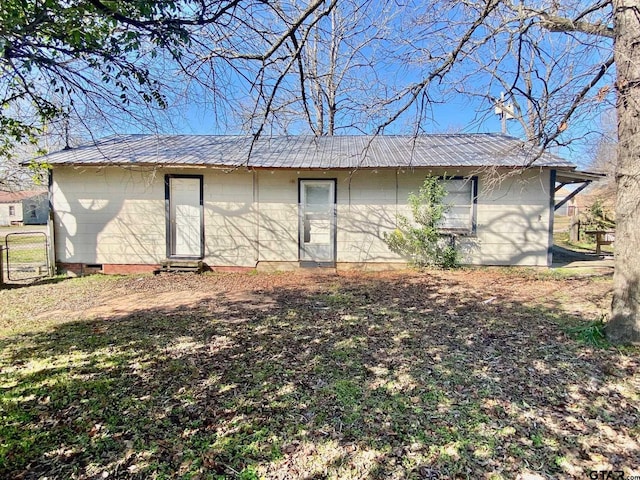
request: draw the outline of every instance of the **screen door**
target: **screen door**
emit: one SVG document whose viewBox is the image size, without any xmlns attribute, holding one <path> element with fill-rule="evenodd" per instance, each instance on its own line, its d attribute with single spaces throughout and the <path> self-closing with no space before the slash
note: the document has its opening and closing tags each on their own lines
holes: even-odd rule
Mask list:
<svg viewBox="0 0 640 480">
<path fill-rule="evenodd" d="M 299 195 L 300 200 L 299 207 L 299 254 L 301 262 L 320 265 L 335 265 L 336 225 L 336 181 L 332 180 L 300 180 L 299 186 L 300 190 Z"/>
<path fill-rule="evenodd" d="M 175 257 L 201 259 L 203 255 L 203 225 L 202 192 L 202 177 L 167 176 L 168 210 L 168 257 Z"/>
</svg>

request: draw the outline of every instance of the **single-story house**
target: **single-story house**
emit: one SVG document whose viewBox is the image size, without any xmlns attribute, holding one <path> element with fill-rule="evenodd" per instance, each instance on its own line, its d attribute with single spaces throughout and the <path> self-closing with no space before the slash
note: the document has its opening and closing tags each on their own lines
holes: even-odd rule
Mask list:
<svg viewBox="0 0 640 480">
<path fill-rule="evenodd" d="M 31 190 L 25 191 L 0 192 L 0 226 L 19 225 L 42 225 L 47 223 L 49 209 L 48 204 L 47 192 L 42 190 Z"/>
<path fill-rule="evenodd" d="M 334 266 L 338 268 L 387 268 L 405 264 L 407 260 L 392 252 L 384 241 L 384 233 L 396 229 L 398 215 L 408 214 L 407 197 L 418 190 L 427 175 L 445 176 L 450 209 L 442 225 L 444 231 L 453 233 L 467 264 L 549 266 L 551 258 L 555 186 L 590 179 L 588 174 L 577 172 L 573 164 L 553 154 L 543 152 L 517 139 L 499 134 L 440 134 L 419 136 L 337 136 L 333 137 L 283 136 L 255 139 L 246 136 L 128 135 L 110 137 L 94 143 L 50 154 L 45 159 L 51 167 L 50 198 L 53 207 L 55 254 L 59 266 L 67 270 L 100 269 L 105 273 L 136 272 L 156 269 L 167 260 L 199 260 L 211 268 L 287 268 L 303 266 Z"/>
</svg>

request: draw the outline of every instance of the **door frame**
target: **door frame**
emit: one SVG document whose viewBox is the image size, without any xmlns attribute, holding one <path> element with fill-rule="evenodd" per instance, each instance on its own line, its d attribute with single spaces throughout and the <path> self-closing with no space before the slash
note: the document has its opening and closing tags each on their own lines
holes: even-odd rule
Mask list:
<svg viewBox="0 0 640 480">
<path fill-rule="evenodd" d="M 205 241 L 204 224 L 203 179 L 203 175 L 185 174 L 165 174 L 165 211 L 166 233 L 166 257 L 169 259 L 202 260 L 204 257 L 204 245 Z M 182 179 L 195 179 L 199 180 L 199 197 L 200 219 L 200 254 L 196 256 L 190 255 L 177 255 L 173 254 L 174 249 L 173 240 L 173 232 L 171 210 L 171 178 Z"/>
<path fill-rule="evenodd" d="M 298 259 L 300 267 L 335 267 L 337 259 L 337 178 L 321 178 L 315 177 L 313 178 L 298 178 Z M 330 228 L 332 237 L 331 241 L 332 247 L 332 261 L 319 262 L 311 260 L 302 260 L 303 247 L 303 243 L 302 239 L 303 235 L 302 222 L 302 183 L 308 181 L 333 182 L 333 213 L 331 217 L 331 224 Z"/>
</svg>

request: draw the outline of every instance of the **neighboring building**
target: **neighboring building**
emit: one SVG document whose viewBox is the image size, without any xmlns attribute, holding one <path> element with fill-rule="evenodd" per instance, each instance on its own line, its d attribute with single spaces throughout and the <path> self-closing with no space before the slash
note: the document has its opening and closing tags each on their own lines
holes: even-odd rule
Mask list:
<svg viewBox="0 0 640 480">
<path fill-rule="evenodd" d="M 49 212 L 49 207 L 48 192 L 38 192 L 37 195 L 23 199 L 22 203 L 23 211 L 23 225 L 46 225 L 48 220 Z"/>
<path fill-rule="evenodd" d="M 568 201 L 555 211 L 556 217 L 563 217 L 572 216 L 577 214 L 578 199 L 579 195 L 570 197 Z M 555 197 L 556 201 L 561 201 L 570 196 L 574 191 L 564 187 L 555 192 Z"/>
<path fill-rule="evenodd" d="M 38 190 L 32 190 L 30 191 L 0 192 L 0 226 L 20 225 L 47 224 L 49 207 L 47 191 Z"/>
<path fill-rule="evenodd" d="M 589 176 L 576 171 L 574 165 L 552 154 L 540 154 L 534 148 L 514 138 L 497 134 L 409 136 L 270 137 L 252 142 L 251 137 L 201 136 L 156 136 L 134 135 L 110 137 L 95 144 L 49 154 L 45 160 L 52 166 L 51 197 L 54 214 L 56 259 L 61 267 L 69 269 L 100 268 L 106 273 L 153 270 L 167 259 L 201 260 L 212 268 L 286 268 L 317 265 L 344 268 L 385 268 L 405 264 L 405 260 L 389 250 L 382 235 L 395 229 L 398 215 L 408 213 L 407 196 L 418 189 L 427 175 L 449 176 L 447 202 L 453 206 L 442 227 L 455 235 L 469 265 L 550 265 L 555 183 L 583 182 Z M 535 168 L 525 168 L 535 159 Z"/>
</svg>

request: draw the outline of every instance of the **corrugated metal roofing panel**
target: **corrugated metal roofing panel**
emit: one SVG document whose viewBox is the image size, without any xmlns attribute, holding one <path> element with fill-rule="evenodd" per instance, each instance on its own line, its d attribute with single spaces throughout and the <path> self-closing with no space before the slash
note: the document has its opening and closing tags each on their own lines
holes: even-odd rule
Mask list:
<svg viewBox="0 0 640 480">
<path fill-rule="evenodd" d="M 52 165 L 70 164 L 75 165 L 207 165 L 225 167 L 245 166 L 260 168 L 328 169 L 431 167 L 486 167 L 490 166 L 523 167 L 535 159 L 536 166 L 573 168 L 574 164 L 547 152 L 540 154 L 536 147 L 509 136 L 498 134 L 436 134 L 416 136 L 344 136 L 324 137 L 302 136 L 278 136 L 261 138 L 253 143 L 251 136 L 145 135 L 127 135 L 108 137 L 95 143 L 49 154 L 43 158 Z"/>
</svg>

